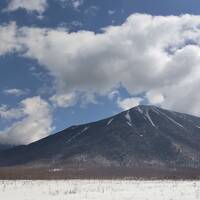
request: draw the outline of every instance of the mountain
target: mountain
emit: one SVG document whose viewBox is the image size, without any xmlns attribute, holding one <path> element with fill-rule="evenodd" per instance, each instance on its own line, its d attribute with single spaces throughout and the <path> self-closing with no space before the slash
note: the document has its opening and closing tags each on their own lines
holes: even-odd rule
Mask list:
<svg viewBox="0 0 200 200">
<path fill-rule="evenodd" d="M 152 172 L 156 170 L 161 171 L 168 171 L 186 170 L 190 172 L 196 171 L 199 176 L 200 168 L 200 118 L 186 114 L 171 111 L 152 106 L 146 106 L 138 106 L 109 118 L 95 122 L 82 125 L 72 126 L 60 132 L 28 145 L 20 146 L 0 152 L 0 167 L 18 167 L 54 169 L 61 170 L 67 169 L 72 171 L 93 169 L 120 169 L 122 174 L 132 169 L 144 169 L 145 173 L 148 169 Z"/>
<path fill-rule="evenodd" d="M 14 147 L 12 145 L 8 145 L 2 144 L 0 142 L 0 152 L 11 148 Z"/>
</svg>

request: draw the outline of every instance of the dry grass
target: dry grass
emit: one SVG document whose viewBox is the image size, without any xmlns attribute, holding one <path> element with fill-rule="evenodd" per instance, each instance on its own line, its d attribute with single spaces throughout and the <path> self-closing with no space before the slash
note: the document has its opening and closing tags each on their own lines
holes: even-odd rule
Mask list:
<svg viewBox="0 0 200 200">
<path fill-rule="evenodd" d="M 107 168 L 75 169 L 72 168 L 54 169 L 43 168 L 17 167 L 5 168 L 0 168 L 0 180 L 23 180 L 21 179 L 29 180 L 46 180 L 79 179 L 131 179 L 162 180 L 166 179 L 177 180 L 200 180 L 200 169 L 185 169 L 173 170 L 146 168 L 148 169 L 136 168 Z"/>
</svg>

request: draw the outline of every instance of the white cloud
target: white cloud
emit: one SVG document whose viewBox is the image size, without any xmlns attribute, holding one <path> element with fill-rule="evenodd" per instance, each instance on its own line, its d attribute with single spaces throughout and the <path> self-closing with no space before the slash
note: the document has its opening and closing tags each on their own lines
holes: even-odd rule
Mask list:
<svg viewBox="0 0 200 200">
<path fill-rule="evenodd" d="M 76 95 L 75 93 L 72 93 L 68 94 L 63 94 L 59 95 L 57 94 L 51 97 L 50 99 L 55 107 L 70 107 L 76 104 L 77 100 Z"/>
<path fill-rule="evenodd" d="M 124 110 L 127 110 L 139 105 L 140 105 L 140 104 L 143 99 L 141 98 L 135 97 L 131 97 L 133 98 L 127 98 L 122 100 L 120 99 L 117 100 L 117 103 L 120 108 Z"/>
<path fill-rule="evenodd" d="M 150 103 L 150 104 L 154 104 L 155 105 L 160 104 L 164 102 L 164 96 L 160 93 L 157 91 L 149 91 L 148 93 L 147 91 L 146 97 Z"/>
<path fill-rule="evenodd" d="M 25 90 L 14 88 L 10 89 L 6 89 L 2 92 L 7 95 L 20 96 L 27 94 L 28 90 Z"/>
<path fill-rule="evenodd" d="M 135 96 L 140 93 L 150 97 L 149 101 L 156 102 L 160 101 L 161 106 L 179 111 L 200 115 L 200 96 L 198 91 L 200 84 L 200 16 L 189 15 L 175 16 L 155 16 L 140 14 L 134 14 L 129 17 L 126 22 L 119 26 L 110 26 L 104 29 L 102 33 L 96 34 L 90 31 L 82 31 L 70 33 L 62 29 L 52 29 L 23 27 L 17 30 L 22 34 L 17 38 L 17 42 L 27 49 L 24 56 L 36 59 L 43 66 L 54 76 L 58 94 L 70 94 L 75 91 L 80 91 L 91 97 L 93 94 L 106 95 L 120 83 L 128 90 L 131 95 Z M 152 91 L 156 91 L 165 98 L 151 97 L 148 94 Z"/>
<path fill-rule="evenodd" d="M 23 9 L 28 10 L 26 11 L 31 12 L 35 11 L 39 13 L 40 14 L 41 14 L 46 10 L 47 6 L 47 0 L 11 0 L 8 5 L 8 7 L 3 11 L 14 11 L 20 9 L 20 8 Z"/>
<path fill-rule="evenodd" d="M 4 109 L 2 113 L 0 109 L 0 114 L 3 118 L 7 119 L 11 119 L 13 118 L 18 119 L 18 120 L 4 130 L 0 131 L 0 142 L 4 144 L 14 144 L 12 145 L 28 144 L 32 142 L 36 141 L 51 134 L 53 129 L 52 126 L 52 115 L 51 110 L 49 104 L 38 96 L 35 97 L 29 98 L 28 98 L 22 101 L 19 107 L 14 109 L 10 109 L 4 108 Z M 18 113 L 17 117 L 15 114 Z"/>
<path fill-rule="evenodd" d="M 24 115 L 22 110 L 17 108 L 18 109 L 14 108 L 9 108 L 9 107 L 5 105 L 1 105 L 0 108 L 0 119 L 2 119 L 9 120 L 22 118 Z"/>
<path fill-rule="evenodd" d="M 0 25 L 0 44 L 1 42 L 0 49 L 0 56 L 6 54 L 8 52 L 12 52 L 16 50 L 19 50 L 20 46 L 17 43 L 16 39 L 17 35 L 16 31 L 17 27 L 16 28 L 16 23 L 9 23 L 11 24 L 4 25 Z"/>
</svg>

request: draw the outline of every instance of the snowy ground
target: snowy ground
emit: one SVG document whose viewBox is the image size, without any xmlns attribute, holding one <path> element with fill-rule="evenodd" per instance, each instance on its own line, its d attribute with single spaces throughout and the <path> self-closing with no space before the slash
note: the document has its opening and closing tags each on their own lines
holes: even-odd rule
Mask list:
<svg viewBox="0 0 200 200">
<path fill-rule="evenodd" d="M 71 180 L 67 181 L 0 181 L 0 199 L 5 200 L 72 200 L 137 200 L 200 200 L 200 182 L 196 181 L 176 181 L 178 182 L 170 181 L 121 181 L 115 180 L 111 181 L 93 180 Z"/>
</svg>

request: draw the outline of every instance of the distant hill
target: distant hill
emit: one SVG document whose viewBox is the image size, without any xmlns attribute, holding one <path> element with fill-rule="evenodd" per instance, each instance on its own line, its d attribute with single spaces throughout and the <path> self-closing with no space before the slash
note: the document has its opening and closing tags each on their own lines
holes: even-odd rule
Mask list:
<svg viewBox="0 0 200 200">
<path fill-rule="evenodd" d="M 139 169 L 142 177 L 142 171 L 155 171 L 152 176 L 156 177 L 156 170 L 160 172 L 165 171 L 177 171 L 179 170 L 179 176 L 185 175 L 180 173 L 183 169 L 189 172 L 196 171 L 195 175 L 200 175 L 199 171 L 200 167 L 200 118 L 193 116 L 163 109 L 153 106 L 138 106 L 123 112 L 112 117 L 83 125 L 73 126 L 55 134 L 26 146 L 20 146 L 0 152 L 0 167 L 13 167 L 17 166 L 33 168 L 43 168 L 54 171 L 69 170 L 74 172 L 71 174 L 76 174 L 76 170 L 89 170 L 113 169 L 121 170 L 120 173 L 122 175 L 131 176 L 131 169 Z M 126 174 L 128 169 L 130 173 Z"/>
</svg>

